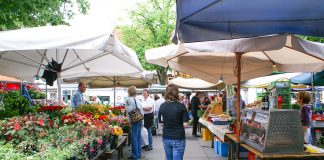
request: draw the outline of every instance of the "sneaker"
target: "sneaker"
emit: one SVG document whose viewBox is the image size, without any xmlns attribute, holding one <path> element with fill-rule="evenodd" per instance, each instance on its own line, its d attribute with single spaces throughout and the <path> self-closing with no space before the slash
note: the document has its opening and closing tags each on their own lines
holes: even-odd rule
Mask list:
<svg viewBox="0 0 324 160">
<path fill-rule="evenodd" d="M 140 147 L 143 149 L 145 149 L 149 147 L 147 144 L 146 146 Z"/>
<path fill-rule="evenodd" d="M 144 151 L 149 151 L 154 149 L 152 147 L 148 147 L 144 149 L 146 150 Z"/>
</svg>

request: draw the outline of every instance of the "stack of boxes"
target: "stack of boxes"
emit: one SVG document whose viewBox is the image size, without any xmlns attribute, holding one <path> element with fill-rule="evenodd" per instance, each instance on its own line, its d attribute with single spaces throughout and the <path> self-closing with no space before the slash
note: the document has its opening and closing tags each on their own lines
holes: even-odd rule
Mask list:
<svg viewBox="0 0 324 160">
<path fill-rule="evenodd" d="M 274 108 L 279 109 L 291 109 L 291 83 L 288 81 L 276 81 L 272 82 L 268 88 L 268 89 L 270 92 L 271 93 L 269 97 L 269 108 L 272 109 Z"/>
</svg>

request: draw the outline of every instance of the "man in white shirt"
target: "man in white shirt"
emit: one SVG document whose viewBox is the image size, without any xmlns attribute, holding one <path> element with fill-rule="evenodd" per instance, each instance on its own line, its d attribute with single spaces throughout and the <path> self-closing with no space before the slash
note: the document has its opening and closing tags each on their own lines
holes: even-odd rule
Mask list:
<svg viewBox="0 0 324 160">
<path fill-rule="evenodd" d="M 152 129 L 154 118 L 154 105 L 155 103 L 153 99 L 149 97 L 149 94 L 147 89 L 144 89 L 143 91 L 143 95 L 142 104 L 144 112 L 144 127 L 148 130 L 148 134 L 149 144 L 148 146 L 144 147 L 145 151 L 148 151 L 153 149 L 152 146 Z"/>
<path fill-rule="evenodd" d="M 162 97 L 156 100 L 155 103 L 155 110 L 154 108 L 155 112 L 154 110 L 155 119 L 155 123 L 158 124 L 157 133 L 158 135 L 161 134 L 162 134 L 162 125 L 159 123 L 158 122 L 158 114 L 161 104 L 163 104 L 165 101 L 164 97 L 165 93 L 162 93 Z"/>
</svg>

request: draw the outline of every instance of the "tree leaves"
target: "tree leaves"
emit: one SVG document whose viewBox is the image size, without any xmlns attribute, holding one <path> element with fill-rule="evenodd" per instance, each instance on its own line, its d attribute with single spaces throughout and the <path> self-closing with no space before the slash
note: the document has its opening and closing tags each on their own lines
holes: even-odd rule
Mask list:
<svg viewBox="0 0 324 160">
<path fill-rule="evenodd" d="M 132 22 L 130 25 L 119 26 L 119 30 L 122 32 L 121 35 L 122 41 L 135 50 L 144 69 L 149 70 L 157 70 L 158 76 L 161 84 L 166 84 L 167 74 L 166 75 L 167 69 L 160 66 L 150 64 L 146 62 L 144 52 L 145 54 L 145 50 L 152 48 L 159 47 L 170 44 L 171 42 L 171 34 L 174 29 L 175 23 L 175 0 L 147 0 L 137 5 L 137 9 L 130 11 L 129 15 Z"/>
<path fill-rule="evenodd" d="M 75 13 L 73 6 L 75 4 L 77 4 L 78 12 L 84 14 L 86 14 L 89 8 L 89 4 L 88 0 L 27 0 L 12 0 L 10 1 L 6 0 L 4 1 L 0 1 L 0 30 L 9 30 L 22 28 L 27 27 L 34 27 L 48 25 L 48 24 L 53 25 L 67 24 L 67 20 L 72 18 Z"/>
</svg>

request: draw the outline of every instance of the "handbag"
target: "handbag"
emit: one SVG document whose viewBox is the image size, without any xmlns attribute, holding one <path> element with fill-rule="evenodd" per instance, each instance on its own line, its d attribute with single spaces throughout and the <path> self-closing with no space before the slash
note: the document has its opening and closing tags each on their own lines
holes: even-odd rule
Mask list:
<svg viewBox="0 0 324 160">
<path fill-rule="evenodd" d="M 141 121 L 144 117 L 141 113 L 137 106 L 136 100 L 134 97 L 135 105 L 136 108 L 128 113 L 131 121 L 133 123 Z"/>
</svg>

